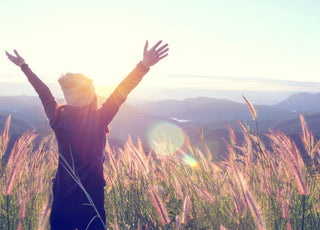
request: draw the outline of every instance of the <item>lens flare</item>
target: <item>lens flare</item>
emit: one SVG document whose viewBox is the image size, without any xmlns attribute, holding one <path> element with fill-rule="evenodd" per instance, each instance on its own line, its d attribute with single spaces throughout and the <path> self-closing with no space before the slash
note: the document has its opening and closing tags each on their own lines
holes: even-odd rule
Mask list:
<svg viewBox="0 0 320 230">
<path fill-rule="evenodd" d="M 185 163 L 192 167 L 197 167 L 198 165 L 198 163 L 192 155 L 189 155 L 187 154 L 183 156 L 183 159 Z"/>
<path fill-rule="evenodd" d="M 149 128 L 146 135 L 148 144 L 148 146 L 158 154 L 168 155 L 176 152 L 183 147 L 183 146 L 185 142 L 185 137 L 184 133 L 181 128 L 173 124 L 166 121 L 157 121 L 159 122 L 152 123 Z"/>
</svg>

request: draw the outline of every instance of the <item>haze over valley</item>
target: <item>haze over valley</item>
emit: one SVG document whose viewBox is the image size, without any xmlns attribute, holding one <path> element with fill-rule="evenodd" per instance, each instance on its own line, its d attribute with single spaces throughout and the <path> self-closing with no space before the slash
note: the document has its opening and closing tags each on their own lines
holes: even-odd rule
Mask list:
<svg viewBox="0 0 320 230">
<path fill-rule="evenodd" d="M 108 139 L 113 146 L 121 147 L 123 143 L 127 140 L 129 136 L 135 141 L 140 138 L 147 150 L 149 148 L 148 143 L 148 136 L 150 132 L 150 127 L 162 124 L 170 124 L 175 126 L 182 130 L 190 139 L 193 144 L 201 148 L 202 142 L 199 131 L 203 132 L 204 140 L 218 159 L 223 156 L 226 150 L 224 140 L 229 140 L 229 134 L 227 124 L 235 130 L 236 135 L 240 140 L 242 139 L 241 130 L 237 122 L 240 121 L 247 125 L 254 132 L 258 131 L 256 125 L 252 118 L 248 106 L 242 98 L 243 102 L 237 102 L 227 99 L 223 99 L 208 97 L 196 97 L 179 100 L 164 100 L 134 103 L 126 103 L 120 108 L 119 112 L 110 125 L 110 135 Z M 258 114 L 257 117 L 259 133 L 268 132 L 270 128 L 275 128 L 280 130 L 289 135 L 296 135 L 301 132 L 300 122 L 299 114 L 303 114 L 310 126 L 315 136 L 320 136 L 320 106 L 318 105 L 320 100 L 320 93 L 313 94 L 309 93 L 294 94 L 275 104 L 271 105 L 264 105 L 254 104 Z M 39 99 L 35 96 L 2 96 L 0 99 L 0 128 L 3 128 L 8 115 L 11 114 L 13 118 L 11 122 L 11 126 L 10 131 L 15 139 L 24 132 L 31 129 L 36 129 L 36 131 L 42 135 L 46 135 L 51 133 L 49 126 Z M 100 104 L 106 99 L 103 97 L 99 97 Z M 169 129 L 167 134 L 175 132 Z M 58 101 L 63 104 L 63 99 Z"/>
</svg>

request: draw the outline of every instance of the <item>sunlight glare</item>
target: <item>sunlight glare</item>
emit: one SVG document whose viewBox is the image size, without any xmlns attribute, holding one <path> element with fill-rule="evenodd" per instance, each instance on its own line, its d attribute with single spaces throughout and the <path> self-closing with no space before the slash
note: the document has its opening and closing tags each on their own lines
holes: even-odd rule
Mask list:
<svg viewBox="0 0 320 230">
<path fill-rule="evenodd" d="M 151 124 L 148 130 L 146 135 L 147 137 L 148 146 L 158 154 L 167 155 L 172 154 L 176 152 L 182 148 L 185 142 L 185 138 L 184 133 L 181 128 L 173 124 L 166 121 L 159 121 Z"/>
<path fill-rule="evenodd" d="M 194 168 L 198 166 L 198 163 L 192 155 L 188 154 L 187 154 L 183 156 L 183 159 L 186 164 Z"/>
</svg>

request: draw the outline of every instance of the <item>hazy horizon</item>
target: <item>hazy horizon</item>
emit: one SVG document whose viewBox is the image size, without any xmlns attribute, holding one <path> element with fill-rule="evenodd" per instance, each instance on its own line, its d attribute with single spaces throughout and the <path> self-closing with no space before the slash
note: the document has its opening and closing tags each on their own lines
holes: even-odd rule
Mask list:
<svg viewBox="0 0 320 230">
<path fill-rule="evenodd" d="M 201 76 L 180 75 L 164 76 L 156 75 L 151 77 L 146 76 L 137 88 L 129 95 L 128 100 L 131 103 L 139 103 L 145 101 L 155 101 L 171 99 L 182 100 L 187 98 L 204 97 L 223 98 L 239 102 L 244 102 L 242 96 L 246 96 L 252 103 L 259 104 L 273 105 L 289 97 L 290 95 L 303 92 L 316 93 L 320 92 L 320 82 L 314 82 L 293 81 L 269 79 L 257 79 L 245 77 Z M 26 79 L 22 82 L 1 82 L 0 87 L 0 96 L 18 96 L 22 95 L 33 96 L 38 96 Z M 110 85 L 106 86 L 100 85 L 95 85 L 97 94 L 106 97 L 115 89 L 116 85 Z M 56 98 L 63 98 L 62 92 L 58 83 L 46 82 L 52 92 Z M 168 82 L 181 82 L 181 84 L 166 85 Z M 161 84 L 155 84 L 159 78 L 162 80 Z"/>
</svg>

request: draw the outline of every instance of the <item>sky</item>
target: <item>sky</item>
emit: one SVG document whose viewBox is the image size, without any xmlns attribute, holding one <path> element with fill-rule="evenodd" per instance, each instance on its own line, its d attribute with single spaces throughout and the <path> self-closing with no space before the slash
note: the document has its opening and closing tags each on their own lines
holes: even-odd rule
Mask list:
<svg viewBox="0 0 320 230">
<path fill-rule="evenodd" d="M 246 1 L 226 0 L 222 1 L 208 0 L 190 0 L 186 1 L 174 0 L 145 0 L 125 1 L 93 0 L 89 1 L 77 0 L 0 0 L 0 50 L 4 53 L 0 57 L 0 83 L 9 82 L 28 83 L 17 67 L 9 62 L 4 54 L 5 50 L 17 49 L 29 65 L 44 82 L 54 84 L 61 74 L 67 72 L 81 73 L 93 79 L 98 91 L 111 90 L 127 75 L 142 58 L 143 47 L 147 39 L 151 45 L 161 39 L 170 46 L 169 56 L 153 66 L 139 87 L 149 89 L 154 87 L 185 88 L 192 87 L 200 89 L 245 89 L 249 86 L 261 90 L 277 90 L 277 84 L 269 85 L 262 83 L 268 81 L 296 82 L 296 88 L 303 82 L 313 83 L 317 86 L 320 81 L 320 32 L 319 28 L 320 18 L 320 1 L 316 0 L 293 1 L 265 0 Z M 254 85 L 244 83 L 247 81 L 254 81 Z"/>
</svg>

